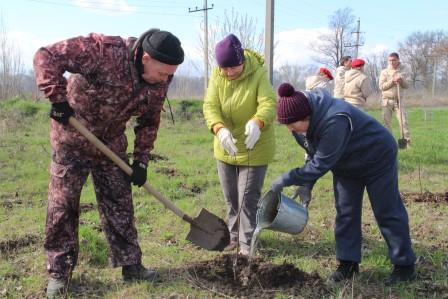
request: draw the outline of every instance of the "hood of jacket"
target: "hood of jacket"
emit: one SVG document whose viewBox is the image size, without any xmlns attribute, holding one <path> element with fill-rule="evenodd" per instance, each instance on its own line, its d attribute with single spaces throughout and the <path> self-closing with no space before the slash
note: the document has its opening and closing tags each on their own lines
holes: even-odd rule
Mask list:
<svg viewBox="0 0 448 299">
<path fill-rule="evenodd" d="M 347 71 L 346 70 L 345 77 L 345 82 L 348 83 L 364 75 L 362 71 L 357 69 L 351 69 Z"/>
<path fill-rule="evenodd" d="M 331 105 L 333 100 L 328 90 L 321 88 L 317 88 L 311 92 L 305 91 L 304 93 L 308 99 L 309 104 L 311 109 L 310 124 L 307 133 L 308 136 L 312 136 L 318 128 L 320 123 L 327 113 Z"/>
</svg>

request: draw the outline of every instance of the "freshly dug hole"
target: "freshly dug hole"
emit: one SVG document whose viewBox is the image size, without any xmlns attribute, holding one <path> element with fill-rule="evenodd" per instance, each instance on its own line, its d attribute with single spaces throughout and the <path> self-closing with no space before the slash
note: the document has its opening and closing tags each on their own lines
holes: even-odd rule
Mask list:
<svg viewBox="0 0 448 299">
<path fill-rule="evenodd" d="M 284 263 L 280 265 L 273 264 L 258 257 L 250 259 L 248 257 L 234 254 L 219 256 L 213 260 L 199 262 L 188 267 L 187 270 L 192 278 L 196 280 L 198 287 L 211 290 L 231 296 L 244 297 L 271 298 L 277 292 L 299 295 L 306 293 L 320 296 L 328 293 L 323 281 L 318 274 L 309 274 L 300 270 L 293 265 L 288 263 Z"/>
</svg>

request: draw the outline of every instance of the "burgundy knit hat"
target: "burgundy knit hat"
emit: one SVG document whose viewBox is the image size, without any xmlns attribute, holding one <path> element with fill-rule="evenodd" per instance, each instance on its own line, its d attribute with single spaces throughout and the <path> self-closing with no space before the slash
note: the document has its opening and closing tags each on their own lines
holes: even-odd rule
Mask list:
<svg viewBox="0 0 448 299">
<path fill-rule="evenodd" d="M 242 47 L 241 43 L 237 37 L 233 34 L 229 34 L 229 35 L 219 42 L 217 44 L 215 48 L 215 53 L 217 64 L 221 67 L 233 67 L 241 65 L 244 61 L 244 51 Z"/>
<path fill-rule="evenodd" d="M 278 103 L 277 118 L 280 124 L 290 124 L 297 121 L 305 119 L 307 116 L 311 115 L 311 108 L 307 98 L 302 92 L 296 91 L 292 85 L 288 83 L 284 83 L 279 86 L 278 91 Z"/>
</svg>

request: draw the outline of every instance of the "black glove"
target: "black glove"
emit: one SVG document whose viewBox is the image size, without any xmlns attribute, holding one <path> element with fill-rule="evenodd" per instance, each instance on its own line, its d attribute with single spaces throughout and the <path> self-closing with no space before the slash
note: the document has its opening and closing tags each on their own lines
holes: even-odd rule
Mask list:
<svg viewBox="0 0 448 299">
<path fill-rule="evenodd" d="M 284 185 L 283 177 L 281 176 L 279 176 L 272 182 L 270 190 L 271 189 L 274 193 L 278 193 L 282 191 L 284 187 L 285 183 Z"/>
<path fill-rule="evenodd" d="M 65 125 L 69 124 L 68 123 L 69 117 L 73 115 L 74 113 L 73 109 L 72 109 L 67 101 L 63 102 L 55 103 L 52 103 L 51 109 L 49 115 L 51 118 Z"/>
<path fill-rule="evenodd" d="M 309 187 L 305 186 L 299 186 L 295 192 L 293 199 L 296 199 L 299 195 L 301 203 L 307 208 L 311 200 L 311 190 Z"/>
<path fill-rule="evenodd" d="M 129 181 L 136 185 L 140 187 L 146 182 L 147 178 L 147 165 L 141 161 L 135 160 L 132 165 L 131 167 L 132 169 L 132 173 L 129 177 Z"/>
</svg>

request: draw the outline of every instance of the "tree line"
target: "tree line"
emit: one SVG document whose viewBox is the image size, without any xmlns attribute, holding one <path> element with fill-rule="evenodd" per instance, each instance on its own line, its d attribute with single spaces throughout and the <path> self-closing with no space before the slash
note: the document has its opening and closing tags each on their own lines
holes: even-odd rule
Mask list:
<svg viewBox="0 0 448 299">
<path fill-rule="evenodd" d="M 421 94 L 446 95 L 448 91 L 448 34 L 445 30 L 424 31 L 415 31 L 398 43 L 398 48 L 364 56 L 360 55 L 366 62 L 365 71 L 370 79 L 372 87 L 378 91 L 378 80 L 381 69 L 387 68 L 387 55 L 391 52 L 398 52 L 403 63 L 408 66 L 413 91 Z M 354 48 L 346 45 L 354 45 L 355 17 L 351 8 L 344 8 L 336 11 L 329 17 L 328 30 L 309 46 L 315 54 L 312 58 L 314 62 L 306 65 L 286 64 L 275 67 L 273 81 L 275 87 L 285 81 L 289 82 L 297 88 L 303 89 L 306 77 L 315 74 L 320 66 L 328 67 L 334 71 L 338 65 L 341 58 L 347 55 L 354 56 Z M 42 98 L 36 87 L 32 70 L 26 70 L 20 52 L 20 48 L 8 35 L 3 24 L 3 20 L 0 21 L 0 100 L 16 96 L 37 99 Z M 230 32 L 237 34 L 245 47 L 263 53 L 263 30 L 258 29 L 256 20 L 233 10 L 225 13 L 225 18 L 217 18 L 209 31 L 209 64 L 211 68 L 214 64 L 214 45 Z M 202 74 L 202 65 L 193 64 L 188 67 L 189 71 L 175 76 L 168 96 L 172 98 L 203 98 L 203 78 L 190 73 Z M 202 34 L 198 34 L 198 53 L 202 56 L 204 43 Z M 274 44 L 274 63 L 276 58 Z"/>
</svg>

